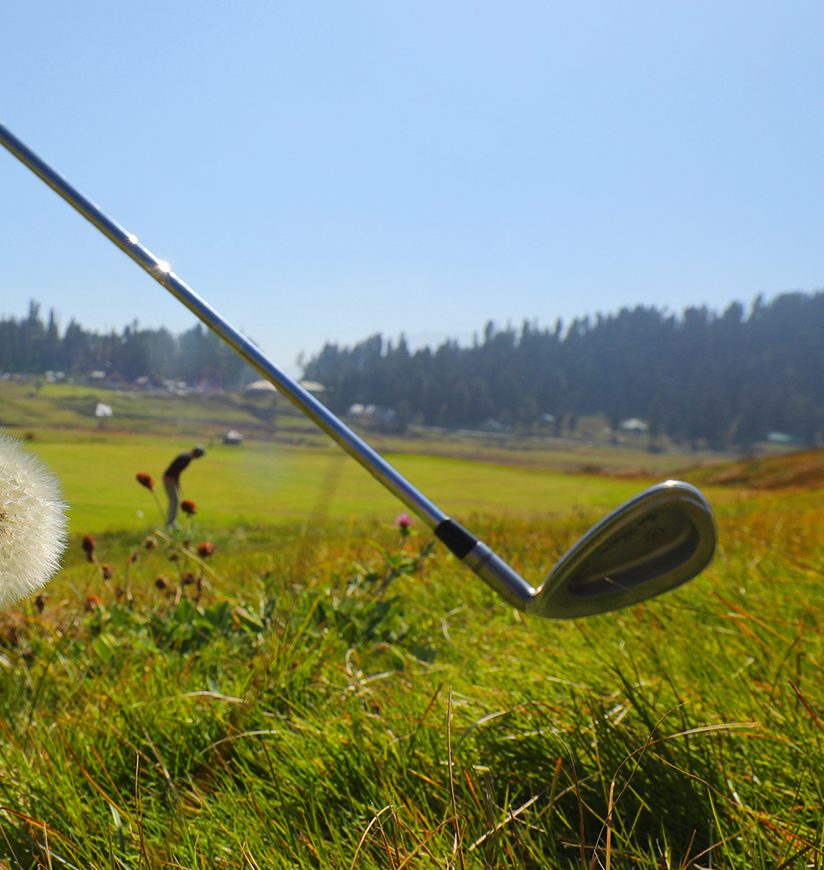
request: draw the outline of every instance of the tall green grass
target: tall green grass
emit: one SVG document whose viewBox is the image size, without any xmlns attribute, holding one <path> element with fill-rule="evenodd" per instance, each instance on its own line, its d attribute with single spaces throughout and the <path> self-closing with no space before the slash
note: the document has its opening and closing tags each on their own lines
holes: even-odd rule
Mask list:
<svg viewBox="0 0 824 870">
<path fill-rule="evenodd" d="M 817 496 L 732 492 L 719 500 L 721 550 L 711 569 L 682 591 L 627 611 L 563 624 L 524 618 L 507 607 L 417 528 L 405 539 L 392 524 L 394 510 L 355 520 L 345 510 L 316 513 L 316 524 L 274 516 L 232 524 L 205 491 L 197 524 L 167 541 L 157 532 L 146 547 L 146 523 L 97 534 L 97 565 L 83 561 L 76 534 L 66 569 L 50 588 L 48 599 L 5 614 L 0 629 L 0 827 L 0 852 L 9 867 L 537 867 L 821 867 L 824 813 L 822 731 L 821 539 Z M 475 513 L 479 532 L 530 577 L 535 577 L 602 512 L 598 498 L 548 525 L 528 512 Z M 192 550 L 208 535 L 216 555 L 203 561 Z M 217 476 L 202 460 L 203 486 Z M 146 496 L 133 484 L 132 503 Z M 595 483 L 577 480 L 580 494 Z M 615 494 L 607 483 L 599 498 Z"/>
</svg>

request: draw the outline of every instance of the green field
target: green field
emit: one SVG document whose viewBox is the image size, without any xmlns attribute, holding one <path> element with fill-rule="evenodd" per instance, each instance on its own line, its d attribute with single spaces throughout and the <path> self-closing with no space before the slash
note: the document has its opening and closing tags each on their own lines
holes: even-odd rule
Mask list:
<svg viewBox="0 0 824 870">
<path fill-rule="evenodd" d="M 337 449 L 305 449 L 269 443 L 249 444 L 239 448 L 207 444 L 207 457 L 192 464 L 183 477 L 184 493 L 199 503 L 210 524 L 229 528 L 239 521 L 305 521 L 317 511 L 334 520 L 347 519 L 352 515 L 393 517 L 402 508 L 363 468 Z M 476 513 L 495 515 L 501 510 L 509 515 L 559 517 L 583 507 L 599 510 L 639 490 L 639 481 L 577 475 L 551 470 L 432 456 L 389 453 L 389 460 L 432 499 L 449 507 L 450 511 L 465 518 Z M 37 444 L 31 446 L 61 478 L 71 509 L 72 530 L 138 529 L 158 520 L 157 508 L 135 484 L 135 473 L 147 470 L 158 482 L 171 457 L 192 445 L 179 440 L 124 437 L 105 441 Z M 147 520 L 137 516 L 140 510 L 150 514 Z"/>
<path fill-rule="evenodd" d="M 34 422 L 26 395 L 4 421 L 35 436 L 28 446 L 60 476 L 70 506 L 71 538 L 64 569 L 49 585 L 46 598 L 7 609 L 0 621 L 0 783 L 1 867 L 374 867 L 693 868 L 820 867 L 824 858 L 824 645 L 820 628 L 822 565 L 820 455 L 682 471 L 704 488 L 717 510 L 721 548 L 711 568 L 683 590 L 627 611 L 570 623 L 526 619 L 507 607 L 438 545 L 418 522 L 404 539 L 393 522 L 403 509 L 361 469 L 293 421 L 236 449 L 219 443 L 220 418 L 204 433 L 202 408 L 146 420 L 132 429 L 104 428 L 47 410 Z M 567 546 L 604 512 L 651 481 L 686 467 L 687 457 L 600 450 L 588 463 L 585 447 L 509 446 L 420 437 L 380 441 L 402 473 L 536 582 Z M 139 470 L 159 478 L 168 460 L 200 434 L 208 453 L 184 474 L 184 490 L 199 512 L 169 539 L 158 528 L 158 505 L 134 480 Z M 87 562 L 79 542 L 86 533 L 96 537 L 95 562 Z M 212 541 L 214 556 L 198 558 L 197 543 Z"/>
</svg>

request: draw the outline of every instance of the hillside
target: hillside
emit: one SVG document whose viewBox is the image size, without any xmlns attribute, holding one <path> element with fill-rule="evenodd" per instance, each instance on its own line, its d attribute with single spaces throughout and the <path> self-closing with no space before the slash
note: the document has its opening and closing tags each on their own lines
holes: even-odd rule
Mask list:
<svg viewBox="0 0 824 870">
<path fill-rule="evenodd" d="M 824 450 L 807 450 L 782 455 L 768 456 L 748 459 L 697 472 L 696 478 L 706 485 L 756 489 L 763 490 L 796 489 L 812 490 L 824 487 Z"/>
<path fill-rule="evenodd" d="M 291 441 L 318 438 L 317 430 L 287 402 L 274 394 L 248 394 L 241 392 L 203 392 L 182 396 L 169 393 L 68 384 L 36 384 L 29 382 L 1 381 L 0 386 L 0 426 L 15 430 L 21 438 L 32 432 L 40 437 L 53 438 L 56 429 L 65 434 L 132 432 L 159 435 L 179 435 L 202 440 L 219 439 L 231 428 L 239 429 L 245 436 L 261 440 Z M 99 403 L 108 406 L 113 414 L 109 417 L 96 417 L 95 412 Z"/>
<path fill-rule="evenodd" d="M 219 443 L 229 429 L 237 429 L 246 440 L 329 448 L 332 441 L 283 397 L 273 393 L 249 394 L 242 392 L 193 393 L 186 395 L 68 384 L 41 384 L 0 381 L 0 425 L 23 439 L 40 441 L 102 439 L 124 435 L 174 436 L 206 443 Z M 698 453 L 668 443 L 665 449 L 649 451 L 646 437 L 628 437 L 617 444 L 599 432 L 603 424 L 594 419 L 591 426 L 579 425 L 581 436 L 560 438 L 409 426 L 403 434 L 390 434 L 365 427 L 356 419 L 347 422 L 381 453 L 391 455 L 418 454 L 593 475 L 602 474 L 627 477 L 672 476 L 686 468 L 724 461 L 724 455 L 705 451 Z M 98 402 L 112 408 L 112 417 L 99 418 L 94 415 Z"/>
</svg>

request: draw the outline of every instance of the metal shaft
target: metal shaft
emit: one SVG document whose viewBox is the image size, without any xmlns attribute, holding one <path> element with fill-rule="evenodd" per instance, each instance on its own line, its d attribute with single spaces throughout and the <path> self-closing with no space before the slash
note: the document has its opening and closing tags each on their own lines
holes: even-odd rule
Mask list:
<svg viewBox="0 0 824 870">
<path fill-rule="evenodd" d="M 210 329 L 214 331 L 336 442 L 405 505 L 433 530 L 448 517 L 357 435 L 311 394 L 270 361 L 254 344 L 226 320 L 170 269 L 168 264 L 158 258 L 141 243 L 136 235 L 129 232 L 111 218 L 41 159 L 0 123 L 0 142 L 13 154 L 135 262 L 190 310 Z"/>
</svg>

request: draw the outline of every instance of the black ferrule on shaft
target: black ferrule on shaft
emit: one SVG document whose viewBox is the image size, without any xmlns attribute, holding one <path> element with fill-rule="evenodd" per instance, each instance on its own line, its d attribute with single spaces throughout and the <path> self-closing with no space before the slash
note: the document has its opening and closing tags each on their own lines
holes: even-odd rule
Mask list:
<svg viewBox="0 0 824 870">
<path fill-rule="evenodd" d="M 439 523 L 434 530 L 436 537 L 447 546 L 450 551 L 461 560 L 473 549 L 478 540 L 462 526 L 451 518 L 447 518 Z"/>
</svg>

